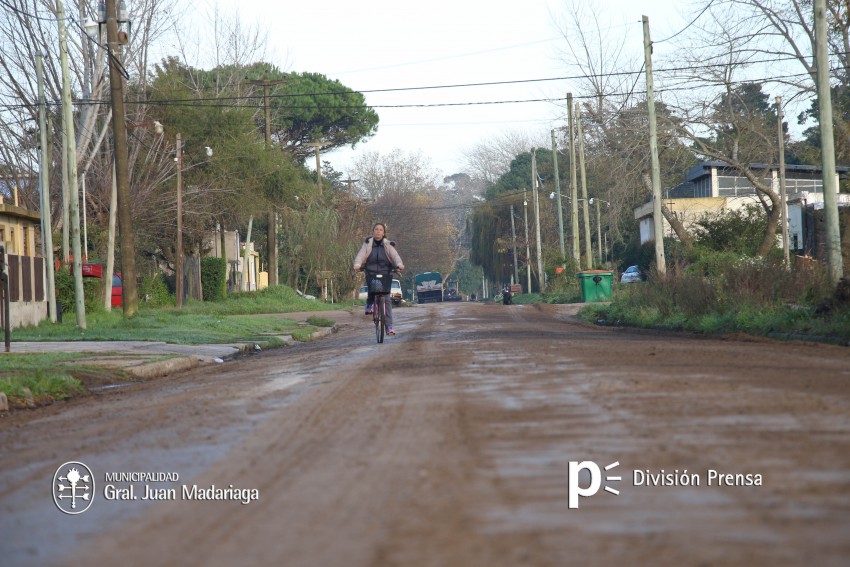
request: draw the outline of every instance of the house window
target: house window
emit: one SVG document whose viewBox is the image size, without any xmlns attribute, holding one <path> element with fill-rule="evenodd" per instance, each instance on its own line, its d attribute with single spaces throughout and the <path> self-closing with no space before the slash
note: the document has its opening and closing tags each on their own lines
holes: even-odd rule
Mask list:
<svg viewBox="0 0 850 567">
<path fill-rule="evenodd" d="M 29 234 L 28 227 L 24 226 L 23 225 L 22 229 L 22 241 L 23 239 L 22 248 L 22 255 L 26 256 L 29 255 L 29 237 L 28 239 Z"/>
</svg>

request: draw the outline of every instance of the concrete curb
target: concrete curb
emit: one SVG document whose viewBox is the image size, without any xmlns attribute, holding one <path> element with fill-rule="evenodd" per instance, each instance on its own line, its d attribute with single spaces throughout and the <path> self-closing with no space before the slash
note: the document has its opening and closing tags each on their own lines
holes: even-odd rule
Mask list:
<svg viewBox="0 0 850 567">
<path fill-rule="evenodd" d="M 160 361 L 139 364 L 134 366 L 123 368 L 127 372 L 136 377 L 145 379 L 161 377 L 180 372 L 186 371 L 198 367 L 228 361 L 238 354 L 248 354 L 281 346 L 288 346 L 298 342 L 289 335 L 274 336 L 284 344 L 271 346 L 269 341 L 259 341 L 239 343 L 227 345 L 237 350 L 235 354 L 225 357 L 195 356 L 182 356 Z M 310 340 L 321 338 L 337 332 L 337 326 L 319 328 L 309 336 Z"/>
<path fill-rule="evenodd" d="M 143 363 L 138 365 L 125 368 L 127 373 L 136 377 L 146 379 L 159 377 L 192 369 L 200 365 L 201 361 L 198 357 L 190 356 L 184 356 L 149 363 Z"/>
</svg>

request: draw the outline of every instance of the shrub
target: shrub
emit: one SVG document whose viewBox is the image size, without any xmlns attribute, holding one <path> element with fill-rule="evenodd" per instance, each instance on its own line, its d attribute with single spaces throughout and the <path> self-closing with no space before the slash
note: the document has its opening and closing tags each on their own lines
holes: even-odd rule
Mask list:
<svg viewBox="0 0 850 567">
<path fill-rule="evenodd" d="M 139 292 L 142 298 L 146 298 L 146 304 L 152 307 L 159 307 L 169 305 L 173 305 L 175 301 L 175 296 L 169 292 L 166 284 L 164 278 L 160 272 L 155 274 L 145 277 L 140 287 Z"/>
<path fill-rule="evenodd" d="M 75 292 L 75 285 L 74 278 L 68 266 L 63 266 L 60 270 L 56 271 L 54 281 L 58 300 L 62 305 L 63 313 L 75 313 L 76 309 Z M 103 287 L 101 278 L 84 277 L 83 282 L 84 300 L 86 313 L 99 311 L 103 310 Z"/>
<path fill-rule="evenodd" d="M 203 257 L 201 260 L 201 280 L 203 291 L 204 301 L 220 301 L 225 299 L 226 295 L 226 280 L 227 264 L 225 258 L 211 257 Z"/>
<path fill-rule="evenodd" d="M 767 216 L 763 209 L 756 205 L 748 205 L 741 209 L 727 210 L 703 215 L 695 224 L 695 238 L 700 245 L 715 251 L 726 251 L 751 255 L 755 254 L 764 236 L 767 226 Z"/>
</svg>

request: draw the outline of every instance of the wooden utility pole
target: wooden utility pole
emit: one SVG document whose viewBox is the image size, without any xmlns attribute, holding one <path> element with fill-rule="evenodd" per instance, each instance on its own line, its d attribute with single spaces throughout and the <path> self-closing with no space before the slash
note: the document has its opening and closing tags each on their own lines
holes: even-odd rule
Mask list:
<svg viewBox="0 0 850 567">
<path fill-rule="evenodd" d="M 40 144 L 40 184 L 41 199 L 40 204 L 41 210 L 43 253 L 45 260 L 47 287 L 48 315 L 51 322 L 55 323 L 57 319 L 52 229 L 51 210 L 49 191 L 49 174 L 50 166 L 47 145 L 46 116 L 43 71 L 43 57 L 40 52 L 36 57 L 36 65 L 38 88 Z"/>
<path fill-rule="evenodd" d="M 591 269 L 593 264 L 592 245 L 589 217 L 589 205 L 587 189 L 586 173 L 583 138 L 583 132 L 581 122 L 580 106 L 576 102 L 576 121 L 579 150 L 579 161 L 581 180 L 581 185 L 582 197 L 580 201 L 584 203 L 583 210 L 584 233 L 585 247 L 585 264 L 587 269 Z"/>
<path fill-rule="evenodd" d="M 342 181 L 347 184 L 347 189 L 350 194 L 353 188 L 353 183 L 359 182 L 361 180 L 357 179 L 351 179 L 351 178 L 349 174 L 349 178 L 345 180 Z"/>
<path fill-rule="evenodd" d="M 62 73 L 62 108 L 63 112 L 64 152 L 68 167 L 69 201 L 69 213 L 71 224 L 71 250 L 73 258 L 76 322 L 77 326 L 81 329 L 86 329 L 86 319 L 82 269 L 80 237 L 79 210 L 78 174 L 70 79 L 68 64 L 68 55 L 64 8 L 61 0 L 57 0 L 57 16 L 60 50 L 60 62 Z"/>
<path fill-rule="evenodd" d="M 599 198 L 595 199 L 596 211 L 597 244 L 597 249 L 600 269 L 602 267 L 603 263 L 602 247 L 601 224 L 601 220 Z"/>
<path fill-rule="evenodd" d="M 68 143 L 66 140 L 65 128 L 62 128 L 62 157 L 61 168 L 62 178 L 61 182 L 62 194 L 62 257 L 61 261 L 62 265 L 66 265 L 70 263 L 71 256 L 70 241 L 70 192 L 68 180 L 68 161 L 66 152 L 64 151 Z"/>
<path fill-rule="evenodd" d="M 826 251 L 828 272 L 831 283 L 835 286 L 843 275 L 843 263 L 841 251 L 836 174 L 833 123 L 830 82 L 826 18 L 826 0 L 814 0 L 816 81 L 821 139 Z"/>
<path fill-rule="evenodd" d="M 106 310 L 110 311 L 112 307 L 111 303 L 112 289 L 112 278 L 115 268 L 115 237 L 117 214 L 117 179 L 115 167 L 113 162 L 112 171 L 112 181 L 110 195 L 110 204 L 108 225 L 107 246 L 107 261 L 104 285 L 104 305 Z"/>
<path fill-rule="evenodd" d="M 568 92 L 567 96 L 568 112 L 568 120 L 570 155 L 570 191 L 571 213 L 572 256 L 576 264 L 577 268 L 580 269 L 580 251 L 579 230 L 578 205 L 577 179 L 576 162 L 576 154 L 574 136 L 574 130 L 572 94 Z"/>
<path fill-rule="evenodd" d="M 183 304 L 184 287 L 183 258 L 183 230 L 182 207 L 182 186 L 183 182 L 182 177 L 183 163 L 182 136 L 179 132 L 176 136 L 177 177 L 176 202 L 177 200 L 177 246 L 176 277 L 175 281 L 176 303 L 176 308 L 182 308 Z"/>
<path fill-rule="evenodd" d="M 514 278 L 513 283 L 519 283 L 518 278 L 518 263 L 517 258 L 516 235 L 514 213 L 514 207 L 512 203 L 510 206 L 512 237 L 513 258 L 514 272 Z"/>
<path fill-rule="evenodd" d="M 786 182 L 786 176 L 784 150 L 783 114 L 782 105 L 782 98 L 776 95 L 775 100 L 777 109 L 778 131 L 779 182 L 780 188 L 781 214 L 781 231 L 783 243 L 784 264 L 786 268 L 790 268 L 790 252 L 787 209 Z"/>
<path fill-rule="evenodd" d="M 557 204 L 559 235 L 559 251 L 562 262 L 566 256 L 564 234 L 563 218 L 561 189 L 560 185 L 557 156 L 557 147 L 555 134 L 555 130 L 551 129 L 551 136 L 553 163 L 555 186 L 555 192 Z"/>
<path fill-rule="evenodd" d="M 320 157 L 320 149 L 324 144 L 321 142 L 309 142 L 305 145 L 315 148 L 317 183 L 318 190 L 320 197 L 322 194 L 321 168 Z"/>
<path fill-rule="evenodd" d="M 279 285 L 278 270 L 277 213 L 273 209 L 268 211 L 268 225 L 267 234 L 269 246 L 268 247 L 268 261 L 269 285 Z M 285 79 L 269 80 L 265 74 L 263 79 L 251 81 L 252 84 L 262 86 L 263 88 L 265 123 L 265 144 L 268 151 L 271 147 L 271 124 L 270 101 L 270 88 L 274 85 L 285 83 Z"/>
<path fill-rule="evenodd" d="M 525 236 L 527 260 L 526 262 L 527 270 L 527 293 L 531 293 L 531 273 L 532 271 L 530 247 L 528 229 L 528 212 L 527 210 L 528 206 L 526 190 L 524 188 L 523 193 L 524 216 Z"/>
<path fill-rule="evenodd" d="M 652 63 L 652 47 L 647 16 L 642 16 L 645 59 L 647 99 L 649 130 L 649 140 L 651 159 L 651 174 L 654 230 L 655 236 L 655 247 L 656 269 L 660 276 L 666 274 L 666 261 L 664 252 L 663 233 L 663 222 L 661 202 L 660 169 L 657 142 L 657 130 Z"/>
<path fill-rule="evenodd" d="M 117 0 L 105 0 L 106 13 L 107 45 L 110 54 L 108 58 L 109 62 L 114 146 L 114 156 L 117 184 L 117 220 L 120 234 L 121 266 L 123 281 L 123 314 L 127 317 L 135 315 L 138 310 L 138 299 L 136 262 L 136 252 L 130 194 L 126 120 L 123 97 L 123 79 L 119 68 L 121 53 L 117 15 Z"/>
<path fill-rule="evenodd" d="M 539 183 L 536 162 L 536 151 L 533 147 L 531 151 L 532 159 L 532 183 L 534 203 L 536 241 L 536 248 L 538 272 L 538 280 L 539 290 L 541 293 L 545 292 L 545 273 L 543 267 L 539 203 Z"/>
</svg>

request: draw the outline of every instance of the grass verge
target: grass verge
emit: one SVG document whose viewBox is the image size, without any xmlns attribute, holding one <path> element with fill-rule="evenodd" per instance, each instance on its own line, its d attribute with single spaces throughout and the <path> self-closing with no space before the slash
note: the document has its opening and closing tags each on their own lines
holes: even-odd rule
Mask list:
<svg viewBox="0 0 850 567">
<path fill-rule="evenodd" d="M 87 329 L 78 329 L 73 313 L 66 313 L 63 323 L 42 322 L 39 326 L 13 330 L 12 353 L 0 355 L 0 390 L 6 394 L 12 407 L 19 408 L 48 404 L 86 391 L 89 387 L 133 380 L 126 373 L 103 362 L 103 355 L 14 353 L 14 341 L 158 341 L 179 344 L 221 344 L 254 341 L 273 347 L 285 344 L 278 336 L 289 335 L 299 341 L 307 341 L 319 327 L 332 327 L 335 321 L 319 317 L 310 317 L 305 324 L 280 316 L 261 316 L 302 311 L 322 311 L 351 308 L 353 301 L 332 305 L 302 298 L 286 286 L 276 286 L 259 291 L 236 293 L 219 302 L 189 301 L 182 309 L 142 305 L 138 314 L 131 318 L 124 318 L 120 310 L 109 312 L 95 310 L 87 315 Z M 99 357 L 98 364 L 87 363 L 86 358 Z"/>
<path fill-rule="evenodd" d="M 846 345 L 850 342 L 850 305 L 821 297 L 809 298 L 804 292 L 794 297 L 785 293 L 790 286 L 776 286 L 777 291 L 768 295 L 763 294 L 769 278 L 758 288 L 759 293 L 743 293 L 725 281 L 712 278 L 674 276 L 663 279 L 655 278 L 650 281 L 617 288 L 610 304 L 594 304 L 583 308 L 577 316 L 587 321 L 607 324 L 671 330 L 681 330 L 709 334 L 742 333 L 780 338 L 807 339 Z"/>
<path fill-rule="evenodd" d="M 6 393 L 11 408 L 22 408 L 46 405 L 81 393 L 86 390 L 86 383 L 112 381 L 115 377 L 115 372 L 86 363 L 87 356 L 76 353 L 4 353 L 0 358 L 0 392 Z"/>
</svg>

